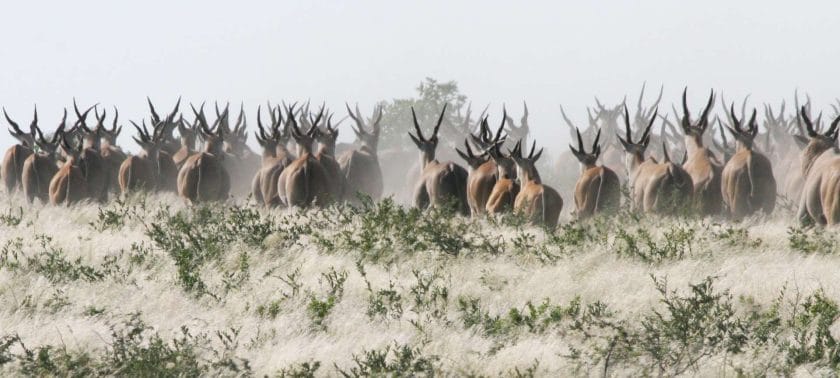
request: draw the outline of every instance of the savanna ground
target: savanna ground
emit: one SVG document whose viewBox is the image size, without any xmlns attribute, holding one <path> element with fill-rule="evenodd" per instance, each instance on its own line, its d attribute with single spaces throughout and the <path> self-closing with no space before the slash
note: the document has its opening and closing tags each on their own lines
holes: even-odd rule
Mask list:
<svg viewBox="0 0 840 378">
<path fill-rule="evenodd" d="M 566 213 L 554 232 L 528 226 L 514 216 L 493 220 L 468 220 L 440 210 L 420 212 L 388 200 L 355 208 L 345 206 L 299 213 L 258 208 L 246 202 L 186 207 L 174 195 L 160 194 L 136 197 L 104 205 L 86 204 L 70 207 L 31 206 L 2 193 L 0 225 L 0 375 L 268 375 L 272 376 L 459 375 L 467 376 L 634 375 L 830 374 L 840 367 L 839 231 L 798 228 L 789 208 L 781 208 L 770 218 L 757 217 L 735 224 L 713 219 L 640 217 L 624 211 L 618 216 L 573 223 Z"/>
</svg>

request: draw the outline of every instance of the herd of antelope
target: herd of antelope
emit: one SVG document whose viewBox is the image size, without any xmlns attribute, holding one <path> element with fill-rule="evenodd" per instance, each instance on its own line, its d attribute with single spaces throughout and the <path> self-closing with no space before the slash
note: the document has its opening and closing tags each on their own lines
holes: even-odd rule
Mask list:
<svg viewBox="0 0 840 378">
<path fill-rule="evenodd" d="M 75 120 L 68 128 L 66 108 L 57 129 L 46 138 L 38 123 L 37 108 L 27 133 L 3 110 L 11 135 L 20 142 L 6 151 L 0 172 L 8 194 L 21 191 L 29 203 L 70 204 L 85 200 L 103 202 L 114 194 L 123 196 L 136 191 L 172 191 L 189 203 L 226 200 L 232 195 L 248 195 L 266 207 L 294 207 L 325 206 L 336 201 L 356 202 L 361 193 L 375 200 L 383 196 L 383 164 L 400 163 L 410 174 L 412 203 L 420 208 L 454 205 L 463 215 L 480 216 L 518 211 L 534 223 L 555 227 L 564 203 L 559 192 L 542 181 L 536 164 L 544 151 L 528 140 L 528 105 L 518 127 L 505 109 L 498 128 L 491 127 L 485 110 L 474 122 L 469 110 L 450 123 L 445 104 L 431 131 L 424 131 L 412 107 L 413 131 L 408 133 L 420 153 L 419 162 L 411 169 L 391 150 L 385 158 L 378 148 L 383 110 L 379 107 L 370 118 L 346 106 L 357 140 L 353 145 L 336 148 L 340 121 L 333 123 L 334 114 L 324 108 L 311 112 L 308 105 L 266 105 L 268 121 L 264 123 L 263 106 L 257 107 L 255 137 L 262 149 L 261 157 L 249 148 L 246 116 L 243 108 L 232 126 L 229 106 L 215 108 L 215 120 L 210 124 L 203 105 L 192 109 L 192 123 L 179 112 L 180 98 L 170 113 L 160 116 L 149 99 L 150 121 L 131 122 L 140 152 L 130 156 L 116 144 L 122 129 L 116 107 L 109 129 L 106 110 L 93 105 L 82 112 L 73 100 Z M 777 111 L 765 104 L 762 133 L 755 108 L 747 118 L 746 98 L 739 114 L 721 98 L 723 116 L 712 117 L 714 90 L 697 117 L 690 113 L 686 89 L 682 96 L 682 113 L 673 108 L 672 119 L 658 112 L 662 91 L 652 106 L 643 106 L 644 86 L 633 118 L 625 101 L 613 107 L 601 105 L 588 110 L 589 127 L 577 128 L 560 107 L 575 144 L 569 150 L 582 167 L 573 192 L 576 218 L 615 212 L 621 204 L 623 186 L 629 190 L 629 208 L 643 213 L 675 214 L 684 210 L 704 216 L 724 216 L 737 220 L 758 212 L 772 213 L 780 196 L 798 199 L 800 222 L 827 225 L 840 224 L 840 151 L 837 146 L 840 106 L 833 106 L 837 115 L 825 130 L 820 115 L 812 118 L 809 101 L 801 107 L 797 95 L 795 115 L 785 116 L 784 101 Z M 450 130 L 449 145 L 466 162 L 466 169 L 455 162 L 436 159 L 443 124 Z M 650 146 L 661 151 L 659 159 L 647 151 Z M 96 125 L 88 126 L 88 115 L 93 110 Z M 661 127 L 658 134 L 652 129 L 659 120 Z M 776 176 L 786 178 L 778 185 Z"/>
</svg>

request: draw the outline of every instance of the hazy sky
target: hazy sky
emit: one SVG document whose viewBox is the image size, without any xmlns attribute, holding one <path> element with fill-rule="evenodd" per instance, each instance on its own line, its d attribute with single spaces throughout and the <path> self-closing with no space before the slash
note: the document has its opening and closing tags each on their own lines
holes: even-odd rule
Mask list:
<svg viewBox="0 0 840 378">
<path fill-rule="evenodd" d="M 688 84 L 693 107 L 700 107 L 710 87 L 724 90 L 728 99 L 751 92 L 756 103 L 791 97 L 795 87 L 810 93 L 820 108 L 840 96 L 839 1 L 543 1 L 290 1 L 240 2 L 147 0 L 140 2 L 110 1 L 15 2 L 5 5 L 0 30 L 3 57 L 0 61 L 0 103 L 21 125 L 29 125 L 33 103 L 39 106 L 42 127 L 53 129 L 74 95 L 83 104 L 118 105 L 124 120 L 147 116 L 144 99 L 148 95 L 163 108 L 171 107 L 179 94 L 189 101 L 228 100 L 249 105 L 252 124 L 256 105 L 271 100 L 312 98 L 338 110 L 344 101 L 358 102 L 366 109 L 379 100 L 409 96 L 424 77 L 458 81 L 462 91 L 478 104 L 510 104 L 518 120 L 522 99 L 530 103 L 532 128 L 540 140 L 557 147 L 568 138 L 557 106 L 562 103 L 572 117 L 582 123 L 595 94 L 606 102 L 617 103 L 626 92 L 635 97 L 643 80 L 651 87 L 666 86 L 666 104 L 677 100 L 683 86 Z M 13 139 L 2 131 L 0 145 L 5 149 Z"/>
</svg>

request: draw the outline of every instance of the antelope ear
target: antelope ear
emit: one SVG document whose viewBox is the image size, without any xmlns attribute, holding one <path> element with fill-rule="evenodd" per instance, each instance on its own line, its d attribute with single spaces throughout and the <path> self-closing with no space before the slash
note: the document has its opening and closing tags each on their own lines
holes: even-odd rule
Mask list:
<svg viewBox="0 0 840 378">
<path fill-rule="evenodd" d="M 625 151 L 629 150 L 630 146 L 628 142 L 621 137 L 620 135 L 616 134 L 617 138 L 625 150 Z"/>
<path fill-rule="evenodd" d="M 541 156 L 544 151 L 544 148 L 542 148 L 535 154 L 537 155 L 533 156 L 532 161 L 535 162 L 539 160 Z"/>
<path fill-rule="evenodd" d="M 469 163 L 473 160 L 470 157 L 460 150 L 461 149 L 456 148 L 456 153 L 468 163 Z"/>
</svg>

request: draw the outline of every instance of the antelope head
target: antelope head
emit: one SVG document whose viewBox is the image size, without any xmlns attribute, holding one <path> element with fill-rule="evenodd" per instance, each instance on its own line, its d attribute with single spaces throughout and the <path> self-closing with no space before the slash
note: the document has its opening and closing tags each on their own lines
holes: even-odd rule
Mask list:
<svg viewBox="0 0 840 378">
<path fill-rule="evenodd" d="M 18 124 L 11 119 L 4 108 L 3 110 L 4 116 L 6 120 L 10 126 L 9 132 L 13 137 L 19 141 L 22 145 L 31 149 L 35 146 L 35 138 L 37 123 L 37 107 L 34 112 L 34 117 L 32 123 L 30 124 L 30 128 L 29 132 L 24 132 L 20 129 Z"/>
<path fill-rule="evenodd" d="M 536 140 L 532 142 L 532 146 L 528 155 L 524 157 L 522 149 L 522 140 L 519 140 L 513 150 L 509 150 L 509 155 L 516 165 L 517 169 L 517 176 L 523 183 L 531 181 L 541 183 L 539 174 L 535 166 L 536 161 L 540 158 L 544 150 L 543 147 L 535 153 Z"/>
<path fill-rule="evenodd" d="M 83 148 L 88 148 L 99 151 L 101 147 L 101 129 L 99 128 L 90 129 L 86 123 L 87 117 L 90 111 L 96 107 L 96 105 L 92 106 L 83 112 L 80 111 L 74 98 L 73 100 L 74 111 L 75 111 L 77 117 L 77 121 L 74 127 L 81 136 Z"/>
<path fill-rule="evenodd" d="M 523 101 L 523 106 L 524 110 L 523 115 L 520 120 L 520 125 L 516 126 L 513 121 L 513 119 L 508 116 L 503 106 L 504 116 L 505 120 L 507 121 L 508 127 L 507 133 L 514 138 L 520 140 L 527 140 L 530 130 L 528 121 L 529 113 L 527 103 Z"/>
<path fill-rule="evenodd" d="M 335 147 L 339 132 L 338 128 L 333 126 L 331 121 L 333 116 L 332 114 L 326 117 L 325 125 L 324 129 L 315 126 L 315 137 L 320 146 L 320 152 L 331 156 L 335 156 Z"/>
<path fill-rule="evenodd" d="M 476 133 L 470 133 L 469 135 L 474 145 L 478 146 L 479 149 L 487 151 L 500 142 L 503 143 L 507 140 L 507 136 L 503 137 L 502 136 L 508 118 L 506 111 L 504 111 L 501 124 L 494 134 L 490 128 L 487 117 L 482 118 L 479 129 Z"/>
<path fill-rule="evenodd" d="M 36 128 L 37 136 L 34 141 L 36 145 L 42 153 L 49 157 L 54 159 L 59 148 L 64 134 L 64 130 L 66 126 L 67 111 L 65 107 L 62 119 L 60 124 L 49 140 L 46 139 L 40 129 L 41 128 Z"/>
<path fill-rule="evenodd" d="M 694 122 L 692 122 L 689 109 L 687 103 L 687 87 L 682 94 L 683 116 L 680 123 L 686 138 L 686 147 L 690 149 L 701 148 L 703 145 L 702 141 L 703 135 L 709 124 L 709 114 L 714 102 L 714 90 L 711 91 L 707 105 L 703 110 L 700 117 Z"/>
<path fill-rule="evenodd" d="M 598 130 L 590 151 L 591 152 L 586 151 L 580 131 L 576 128 L 576 133 L 578 145 L 577 149 L 570 145 L 571 151 L 581 164 L 581 171 L 594 167 L 601 152 L 601 148 L 599 144 L 599 140 L 601 135 L 601 129 Z"/>
<path fill-rule="evenodd" d="M 78 166 L 81 156 L 82 152 L 84 148 L 83 143 L 78 143 L 74 146 L 72 141 L 68 140 L 67 135 L 63 133 L 60 138 L 61 154 L 63 156 L 65 164 L 69 164 L 73 166 Z"/>
<path fill-rule="evenodd" d="M 439 142 L 438 133 L 446 112 L 447 104 L 445 104 L 430 138 L 425 138 L 422 131 L 416 116 L 416 113 L 413 107 L 411 108 L 414 127 L 415 129 L 416 135 L 409 133 L 409 136 L 420 151 L 421 168 L 425 168 L 427 164 L 435 160 L 436 148 Z"/>
<path fill-rule="evenodd" d="M 180 146 L 180 142 L 174 137 L 174 131 L 178 126 L 179 122 L 175 120 L 179 110 L 181 98 L 179 97 L 173 109 L 165 118 L 161 118 L 155 109 L 150 99 L 147 97 L 148 106 L 149 106 L 151 114 L 151 123 L 156 126 L 161 125 L 162 129 L 162 143 L 161 148 L 171 153 L 177 150 Z"/>
<path fill-rule="evenodd" d="M 658 109 L 654 111 L 640 139 L 634 142 L 631 129 L 629 112 L 625 104 L 624 109 L 625 137 L 617 136 L 626 153 L 626 167 L 628 174 L 632 174 L 636 167 L 645 160 L 644 155 L 650 141 L 650 131 L 656 118 L 658 113 Z"/>
<path fill-rule="evenodd" d="M 463 151 L 457 148 L 455 149 L 459 156 L 460 156 L 464 159 L 471 169 L 476 169 L 483 164 L 489 160 L 486 152 L 476 155 L 473 151 L 468 141 L 465 138 L 464 143 L 465 150 Z"/>
<path fill-rule="evenodd" d="M 116 141 L 122 130 L 122 126 L 118 126 L 118 111 L 115 105 L 114 110 L 114 119 L 112 123 L 112 127 L 110 130 L 105 126 L 104 122 L 106 115 L 104 108 L 101 118 L 98 113 L 95 115 L 97 120 L 97 124 L 96 128 L 98 129 L 104 143 L 107 146 L 117 147 Z"/>
<path fill-rule="evenodd" d="M 284 148 L 290 137 L 286 131 L 280 129 L 283 120 L 282 115 L 282 111 L 278 108 L 276 111 L 269 106 L 271 121 L 270 127 L 266 128 L 263 124 L 261 117 L 261 106 L 258 106 L 257 117 L 257 126 L 258 130 L 254 132 L 257 142 L 263 149 L 263 155 L 269 157 L 276 157 L 279 148 Z"/>
<path fill-rule="evenodd" d="M 160 121 L 153 128 L 153 132 L 150 133 L 146 126 L 145 119 L 142 122 L 142 127 L 137 125 L 134 121 L 130 121 L 138 133 L 138 136 L 132 136 L 133 140 L 137 143 L 144 152 L 146 158 L 157 163 L 160 150 L 164 137 L 163 137 L 165 125 Z"/>
<path fill-rule="evenodd" d="M 727 125 L 726 127 L 736 140 L 737 144 L 737 151 L 746 150 L 751 150 L 753 147 L 753 143 L 755 138 L 758 133 L 758 125 L 756 120 L 757 110 L 753 109 L 752 115 L 746 127 L 742 125 L 743 118 L 739 120 L 734 111 L 734 102 L 730 108 L 730 115 L 732 122 L 732 126 Z"/>
<path fill-rule="evenodd" d="M 323 116 L 324 110 L 323 106 L 315 118 L 314 118 L 309 114 L 308 124 L 312 125 L 307 131 L 302 131 L 295 120 L 293 107 L 290 107 L 287 111 L 287 122 L 289 123 L 291 136 L 296 142 L 298 149 L 298 156 L 302 157 L 306 155 L 312 155 L 317 131 L 317 126 Z M 303 124 L 306 120 L 307 122 L 306 116 L 307 115 L 302 112 L 300 116 Z"/>
<path fill-rule="evenodd" d="M 224 154 L 223 151 L 226 134 L 226 129 L 220 125 L 222 117 L 217 118 L 212 127 L 209 127 L 203 111 L 196 114 L 199 127 L 199 134 L 204 142 L 204 152 L 221 158 Z"/>
<path fill-rule="evenodd" d="M 246 123 L 247 125 L 244 109 L 244 105 L 241 105 L 239 114 L 236 123 L 226 139 L 224 148 L 227 153 L 242 157 L 247 149 L 247 137 L 248 139 Z M 227 128 L 227 120 L 225 117 L 225 124 Z"/>
<path fill-rule="evenodd" d="M 723 122 L 716 115 L 715 121 L 721 140 L 720 144 L 716 139 L 712 138 L 712 142 L 716 149 L 721 152 L 724 157 L 724 161 L 729 161 L 735 153 L 735 149 L 731 147 L 725 133 Z"/>
<path fill-rule="evenodd" d="M 360 113 L 358 105 L 356 105 L 355 114 L 350 108 L 348 104 L 345 104 L 349 115 L 356 125 L 356 127 L 351 126 L 361 146 L 369 150 L 375 154 L 377 151 L 380 132 L 380 124 L 383 114 L 383 110 L 381 106 L 378 109 L 376 117 L 372 124 L 371 131 L 369 131 L 364 119 Z"/>
<path fill-rule="evenodd" d="M 807 132 L 807 138 L 800 135 L 793 136 L 802 143 L 806 143 L 804 150 L 802 152 L 802 174 L 806 178 L 815 159 L 824 152 L 830 149 L 837 149 L 836 144 L 838 137 L 838 124 L 840 124 L 840 115 L 835 118 L 826 132 L 821 132 L 821 113 L 813 123 L 807 113 L 807 109 L 803 106 L 800 111 L 801 120 L 805 123 L 805 127 Z M 796 121 L 799 122 L 799 117 Z"/>
</svg>

